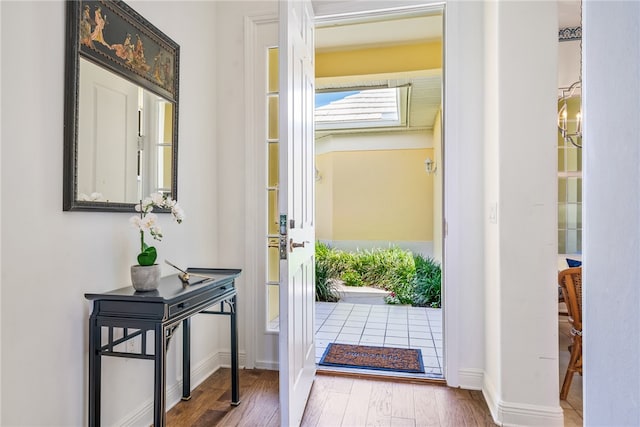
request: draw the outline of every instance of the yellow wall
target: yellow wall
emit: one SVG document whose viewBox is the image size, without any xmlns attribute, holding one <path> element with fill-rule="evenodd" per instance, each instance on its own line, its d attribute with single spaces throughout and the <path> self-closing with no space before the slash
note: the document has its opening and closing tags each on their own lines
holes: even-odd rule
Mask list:
<svg viewBox="0 0 640 427">
<path fill-rule="evenodd" d="M 316 235 L 319 240 L 380 240 L 403 241 L 429 241 L 433 239 L 433 177 L 425 172 L 424 161 L 427 156 L 434 158 L 433 149 L 419 149 L 335 152 L 316 155 L 316 164 L 322 178 L 316 185 Z"/>
<path fill-rule="evenodd" d="M 315 59 L 316 63 L 316 77 L 329 77 L 372 74 L 424 70 L 442 68 L 442 42 L 424 43 L 350 50 L 316 53 Z"/>
</svg>

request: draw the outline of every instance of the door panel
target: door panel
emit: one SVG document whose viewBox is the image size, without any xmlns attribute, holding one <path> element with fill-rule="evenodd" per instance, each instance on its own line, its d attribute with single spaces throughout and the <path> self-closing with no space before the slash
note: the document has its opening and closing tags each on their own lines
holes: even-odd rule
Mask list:
<svg viewBox="0 0 640 427">
<path fill-rule="evenodd" d="M 280 187 L 279 197 L 280 223 L 280 329 L 279 348 L 281 425 L 286 426 L 296 426 L 300 423 L 315 373 L 315 352 L 313 323 L 315 306 L 315 262 L 314 258 L 315 242 L 314 217 L 314 123 L 313 118 L 314 72 L 313 14 L 309 1 L 280 2 L 280 163 L 279 167 Z"/>
</svg>

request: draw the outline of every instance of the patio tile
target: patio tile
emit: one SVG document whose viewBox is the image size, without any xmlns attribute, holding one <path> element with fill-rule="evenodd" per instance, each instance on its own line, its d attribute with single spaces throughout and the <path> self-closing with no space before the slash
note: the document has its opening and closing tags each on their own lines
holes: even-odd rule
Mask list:
<svg viewBox="0 0 640 427">
<path fill-rule="evenodd" d="M 397 323 L 393 323 L 389 322 L 388 324 L 387 322 L 387 330 L 404 330 L 408 331 L 408 326 L 407 324 Z"/>
<path fill-rule="evenodd" d="M 420 330 L 418 331 L 413 330 L 409 327 L 409 336 L 410 338 L 423 339 L 427 339 L 431 341 L 432 340 L 431 333 L 427 331 Z"/>
<path fill-rule="evenodd" d="M 365 327 L 362 333 L 363 335 L 367 335 L 384 337 L 385 333 L 385 329 L 374 329 L 367 326 L 368 327 Z"/>
<path fill-rule="evenodd" d="M 429 339 L 418 339 L 411 337 L 410 338 L 409 344 L 413 347 L 429 347 L 434 348 L 433 345 L 433 341 Z"/>
<path fill-rule="evenodd" d="M 348 320 L 344 323 L 344 327 L 349 327 L 364 328 L 366 324 L 366 322 L 362 321 L 354 321 L 347 319 Z"/>
<path fill-rule="evenodd" d="M 385 337 L 397 337 L 408 338 L 408 331 L 404 330 L 399 330 L 401 329 L 396 330 L 390 329 L 392 330 L 388 329 L 387 328 Z"/>
<path fill-rule="evenodd" d="M 316 339 L 320 339 L 333 340 L 337 337 L 338 333 L 336 332 L 319 332 L 315 334 Z"/>
<path fill-rule="evenodd" d="M 316 339 L 316 349 L 321 348 L 325 349 L 328 345 L 328 344 L 332 342 L 332 340 L 326 339 Z"/>
<path fill-rule="evenodd" d="M 360 334 L 354 334 L 342 333 L 337 337 L 335 342 L 339 343 L 350 344 L 358 344 L 360 340 L 361 336 Z"/>
<path fill-rule="evenodd" d="M 429 322 L 425 319 L 415 319 L 409 318 L 408 321 L 409 324 L 414 325 L 424 326 L 423 327 L 429 326 Z"/>
<path fill-rule="evenodd" d="M 389 336 L 385 337 L 384 342 L 385 346 L 392 346 L 397 345 L 395 346 L 403 345 L 408 347 L 408 338 L 404 337 L 398 337 Z"/>
<path fill-rule="evenodd" d="M 423 363 L 425 367 L 431 367 L 440 368 L 440 366 L 437 357 L 433 357 L 423 356 Z"/>
<path fill-rule="evenodd" d="M 386 322 L 367 322 L 365 327 L 371 329 L 385 330 L 387 326 Z"/>
<path fill-rule="evenodd" d="M 319 333 L 326 332 L 334 332 L 339 333 L 342 328 L 341 326 L 335 325 L 325 325 L 320 328 Z"/>
<path fill-rule="evenodd" d="M 387 317 L 385 316 L 378 316 L 370 315 L 367 320 L 368 323 L 382 323 L 386 324 L 387 320 Z"/>
<path fill-rule="evenodd" d="M 405 348 L 421 348 L 426 375 L 442 376 L 442 313 L 440 309 L 400 306 L 341 303 L 323 303 L 317 302 L 316 307 L 315 319 L 316 325 L 316 361 L 318 363 L 330 342 L 334 342 L 378 346 Z"/>
<path fill-rule="evenodd" d="M 364 327 L 350 327 L 344 326 L 340 332 L 342 333 L 351 334 L 357 334 L 359 335 L 363 333 Z"/>
<path fill-rule="evenodd" d="M 376 345 L 380 346 L 384 343 L 384 338 L 380 336 L 374 335 L 362 335 L 360 339 L 360 340 L 359 344 L 366 345 Z"/>
<path fill-rule="evenodd" d="M 337 319 L 331 318 L 324 322 L 324 325 L 331 326 L 340 326 L 344 325 L 345 322 L 346 321 Z"/>
<path fill-rule="evenodd" d="M 435 348 L 429 347 L 419 347 L 421 350 L 423 357 L 438 357 L 438 355 Z"/>
</svg>

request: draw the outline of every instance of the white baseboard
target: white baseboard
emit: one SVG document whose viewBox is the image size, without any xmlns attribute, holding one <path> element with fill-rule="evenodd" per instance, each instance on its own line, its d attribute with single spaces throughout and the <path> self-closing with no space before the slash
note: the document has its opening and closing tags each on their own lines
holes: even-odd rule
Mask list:
<svg viewBox="0 0 640 427">
<path fill-rule="evenodd" d="M 554 407 L 548 406 L 533 405 L 511 402 L 506 402 L 496 397 L 495 389 L 485 376 L 484 385 L 482 391 L 495 423 L 504 427 L 518 426 L 562 427 L 564 427 L 564 421 L 563 410 L 559 405 Z"/>
<path fill-rule="evenodd" d="M 217 352 L 212 354 L 201 362 L 191 370 L 191 388 L 194 389 L 221 367 L 229 367 L 231 360 L 230 352 Z M 153 420 L 153 399 L 148 399 L 131 413 L 121 419 L 116 425 L 129 427 L 138 426 L 147 426 L 152 424 Z M 177 404 L 181 399 L 183 382 L 181 377 L 177 382 L 166 390 L 167 411 Z M 245 366 L 246 356 L 242 351 L 239 355 L 239 364 L 241 368 Z"/>
<path fill-rule="evenodd" d="M 477 390 L 482 390 L 484 381 L 484 371 L 480 369 L 459 369 L 458 372 L 459 387 L 464 389 Z"/>
<path fill-rule="evenodd" d="M 276 361 L 256 361 L 255 364 L 256 369 L 275 370 L 279 370 L 279 363 Z"/>
</svg>

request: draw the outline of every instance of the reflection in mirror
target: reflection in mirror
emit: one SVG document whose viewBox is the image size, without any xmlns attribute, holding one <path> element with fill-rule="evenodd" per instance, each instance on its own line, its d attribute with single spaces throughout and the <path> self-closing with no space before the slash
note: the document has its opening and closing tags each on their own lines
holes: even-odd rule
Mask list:
<svg viewBox="0 0 640 427">
<path fill-rule="evenodd" d="M 177 138 L 179 63 L 179 46 L 122 1 L 104 0 L 67 1 L 67 48 L 65 104 L 65 145 L 63 210 L 131 211 L 137 202 L 153 192 L 162 192 L 177 200 Z"/>
<path fill-rule="evenodd" d="M 163 98 L 85 59 L 80 57 L 77 159 L 77 200 L 83 201 L 135 203 L 150 193 L 157 191 L 171 193 L 172 137 L 173 133 L 172 116 L 173 106 Z"/>
</svg>

